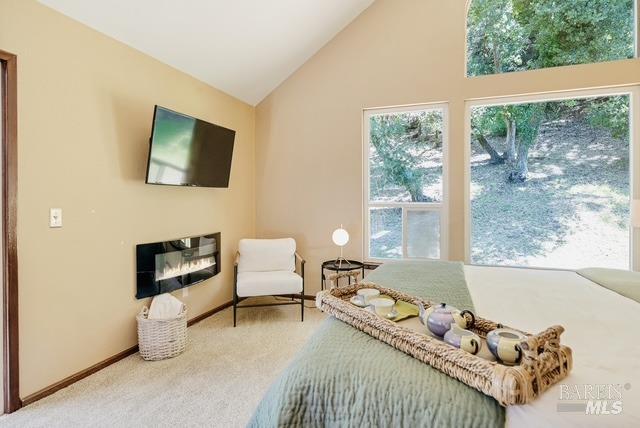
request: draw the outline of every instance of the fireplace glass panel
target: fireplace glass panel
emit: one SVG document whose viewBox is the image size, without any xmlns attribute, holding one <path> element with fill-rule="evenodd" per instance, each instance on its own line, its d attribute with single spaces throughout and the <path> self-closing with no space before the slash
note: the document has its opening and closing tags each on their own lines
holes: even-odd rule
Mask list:
<svg viewBox="0 0 640 428">
<path fill-rule="evenodd" d="M 191 285 L 201 282 L 216 275 L 220 270 L 220 233 L 202 236 L 185 238 L 179 240 L 137 245 L 137 298 L 142 298 L 173 291 Z"/>
<path fill-rule="evenodd" d="M 160 254 L 155 254 L 155 281 L 165 280 L 192 273 L 209 268 L 215 265 L 214 248 L 213 244 L 209 244 L 195 249 L 191 249 Z"/>
</svg>

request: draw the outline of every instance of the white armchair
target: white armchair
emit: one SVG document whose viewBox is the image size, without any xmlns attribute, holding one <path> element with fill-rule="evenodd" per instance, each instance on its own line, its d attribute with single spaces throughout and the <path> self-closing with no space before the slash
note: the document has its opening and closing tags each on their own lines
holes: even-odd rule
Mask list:
<svg viewBox="0 0 640 428">
<path fill-rule="evenodd" d="M 239 243 L 239 247 L 234 266 L 234 283 L 233 310 L 234 328 L 236 324 L 236 313 L 238 308 L 299 304 L 301 308 L 301 320 L 304 320 L 304 270 L 305 260 L 296 253 L 296 241 L 290 237 L 283 239 L 242 239 Z M 282 303 L 254 304 L 247 304 L 239 305 L 239 302 L 247 298 L 259 296 L 285 296 L 292 298 Z M 300 276 L 296 271 L 296 260 L 300 260 Z M 299 301 L 294 300 L 299 297 Z"/>
</svg>

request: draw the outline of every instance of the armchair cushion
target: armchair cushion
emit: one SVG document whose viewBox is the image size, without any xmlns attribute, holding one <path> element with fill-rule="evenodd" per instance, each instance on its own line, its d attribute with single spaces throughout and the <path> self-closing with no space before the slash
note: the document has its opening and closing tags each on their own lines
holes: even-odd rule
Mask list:
<svg viewBox="0 0 640 428">
<path fill-rule="evenodd" d="M 295 272 L 295 259 L 296 243 L 294 239 L 290 238 L 283 239 L 242 239 L 239 243 L 239 251 L 240 255 L 238 263 L 238 272 L 258 272 L 281 271 Z"/>
<path fill-rule="evenodd" d="M 303 278 L 294 272 L 288 271 L 271 271 L 269 272 L 242 272 L 238 273 L 237 282 L 237 296 L 242 297 L 266 296 L 273 295 L 296 294 L 301 293 L 303 288 Z"/>
</svg>

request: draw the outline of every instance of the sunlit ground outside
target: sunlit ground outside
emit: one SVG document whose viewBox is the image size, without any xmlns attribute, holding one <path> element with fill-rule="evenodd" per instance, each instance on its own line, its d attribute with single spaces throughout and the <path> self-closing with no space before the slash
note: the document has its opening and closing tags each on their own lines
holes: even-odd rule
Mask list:
<svg viewBox="0 0 640 428">
<path fill-rule="evenodd" d="M 472 262 L 480 264 L 511 265 L 561 268 L 602 267 L 629 269 L 629 143 L 628 134 L 619 130 L 628 126 L 627 97 L 611 97 L 606 99 L 582 102 L 568 108 L 558 108 L 551 103 L 546 107 L 555 112 L 550 120 L 547 116 L 540 124 L 539 132 L 528 153 L 528 174 L 524 181 L 508 179 L 512 166 L 507 162 L 492 163 L 490 155 L 472 138 L 471 177 Z M 601 113 L 612 115 L 589 121 L 589 111 L 593 111 L 593 101 L 602 105 L 614 103 L 622 110 L 614 113 L 599 107 Z M 487 139 L 499 154 L 506 150 L 504 136 L 493 135 Z"/>
</svg>

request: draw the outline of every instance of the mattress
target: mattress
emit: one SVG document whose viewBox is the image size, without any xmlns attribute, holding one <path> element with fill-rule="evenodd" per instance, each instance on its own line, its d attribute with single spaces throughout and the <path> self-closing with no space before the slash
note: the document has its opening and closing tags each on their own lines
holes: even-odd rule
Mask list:
<svg viewBox="0 0 640 428">
<path fill-rule="evenodd" d="M 640 304 L 594 283 L 573 272 L 510 268 L 465 266 L 465 273 L 476 312 L 485 318 L 499 320 L 504 323 L 531 332 L 539 331 L 553 324 L 565 326 L 562 342 L 572 348 L 574 365 L 569 376 L 546 392 L 530 405 L 511 406 L 506 409 L 506 427 L 559 427 L 563 426 L 598 427 L 621 427 L 640 426 Z M 620 401 L 621 410 L 619 414 L 586 415 L 582 398 L 588 393 L 596 399 L 598 390 L 610 410 L 613 401 Z"/>
</svg>

